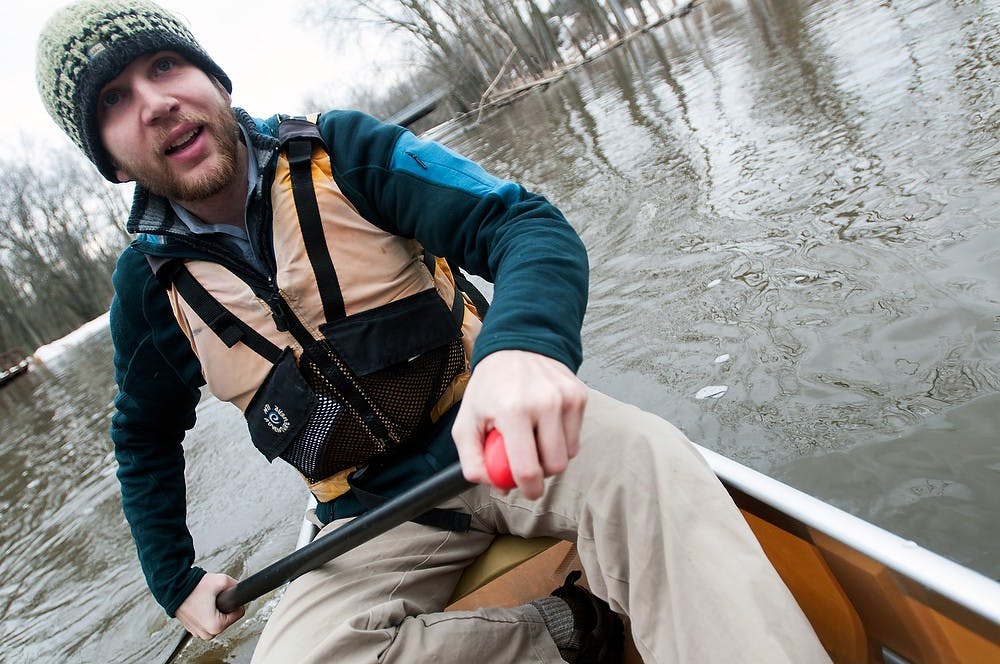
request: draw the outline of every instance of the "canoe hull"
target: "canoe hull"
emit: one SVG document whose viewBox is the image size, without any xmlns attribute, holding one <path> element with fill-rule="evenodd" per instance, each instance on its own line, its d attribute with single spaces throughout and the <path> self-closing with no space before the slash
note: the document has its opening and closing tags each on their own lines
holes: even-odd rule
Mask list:
<svg viewBox="0 0 1000 664">
<path fill-rule="evenodd" d="M 27 372 L 29 368 L 29 359 L 25 359 L 0 371 L 0 386 L 4 385 Z"/>
<path fill-rule="evenodd" d="M 765 552 L 805 612 L 834 662 L 1000 662 L 1000 586 L 997 582 L 867 522 L 713 452 L 699 448 L 744 514 Z"/>
</svg>

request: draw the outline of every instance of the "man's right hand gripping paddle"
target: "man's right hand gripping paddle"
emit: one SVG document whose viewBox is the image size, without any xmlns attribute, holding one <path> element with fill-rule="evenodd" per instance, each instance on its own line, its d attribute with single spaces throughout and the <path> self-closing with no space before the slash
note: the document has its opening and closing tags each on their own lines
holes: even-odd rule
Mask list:
<svg viewBox="0 0 1000 664">
<path fill-rule="evenodd" d="M 492 430 L 502 432 L 505 455 L 511 478 L 526 499 L 538 499 L 544 491 L 543 478 L 561 473 L 579 450 L 580 433 L 588 390 L 569 368 L 555 359 L 527 351 L 501 350 L 489 354 L 478 363 L 468 383 L 452 432 L 465 477 L 471 482 L 492 484 L 502 491 L 513 487 L 510 482 L 499 482 L 486 471 L 486 453 L 493 446 L 485 444 Z"/>
</svg>

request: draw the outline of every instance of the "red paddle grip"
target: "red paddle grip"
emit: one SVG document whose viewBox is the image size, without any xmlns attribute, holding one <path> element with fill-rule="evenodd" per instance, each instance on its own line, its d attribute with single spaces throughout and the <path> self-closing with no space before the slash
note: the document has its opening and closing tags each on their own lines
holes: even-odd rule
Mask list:
<svg viewBox="0 0 1000 664">
<path fill-rule="evenodd" d="M 509 490 L 515 488 L 516 484 L 513 478 L 506 453 L 503 437 L 497 429 L 492 429 L 487 434 L 484 446 L 484 461 L 487 474 L 492 484 L 498 489 Z"/>
</svg>

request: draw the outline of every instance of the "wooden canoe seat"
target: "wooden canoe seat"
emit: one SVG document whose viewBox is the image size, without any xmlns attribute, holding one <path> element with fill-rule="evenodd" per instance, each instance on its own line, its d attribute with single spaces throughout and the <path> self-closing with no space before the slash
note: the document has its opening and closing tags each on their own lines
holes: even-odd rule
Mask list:
<svg viewBox="0 0 1000 664">
<path fill-rule="evenodd" d="M 574 543 L 547 537 L 527 539 L 512 535 L 499 535 L 490 547 L 466 569 L 455 590 L 447 610 L 473 610 L 482 606 L 513 607 L 546 595 L 563 583 L 566 576 L 571 570 L 582 569 Z M 626 620 L 626 640 L 620 664 L 643 664 L 633 643 Z M 587 586 L 585 577 L 581 584 Z"/>
<path fill-rule="evenodd" d="M 450 603 L 454 603 L 560 542 L 557 538 L 543 537 L 527 539 L 513 535 L 498 535 L 488 549 L 466 568 L 452 596 Z"/>
</svg>

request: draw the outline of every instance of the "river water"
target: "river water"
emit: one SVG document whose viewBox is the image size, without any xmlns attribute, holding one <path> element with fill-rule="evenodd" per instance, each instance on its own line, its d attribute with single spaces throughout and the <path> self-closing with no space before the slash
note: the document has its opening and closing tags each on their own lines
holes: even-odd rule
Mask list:
<svg viewBox="0 0 1000 664">
<path fill-rule="evenodd" d="M 592 272 L 582 375 L 591 385 L 670 418 L 697 441 L 996 578 L 1000 576 L 1000 236 L 1000 8 L 996 2 L 918 2 L 710 0 L 703 5 L 496 112 L 437 129 L 434 136 L 558 203 L 589 246 Z M 146 594 L 119 504 L 107 427 L 114 393 L 108 332 L 103 329 L 0 391 L 0 512 L 3 536 L 0 566 L 0 661 L 160 662 L 171 652 L 181 633 Z M 187 446 L 191 524 L 202 564 L 241 577 L 290 551 L 297 532 L 305 494 L 293 472 L 269 465 L 251 450 L 238 412 L 206 396 Z M 186 648 L 178 662 L 246 661 L 274 598 L 253 603 L 246 619 L 211 644 Z"/>
</svg>

